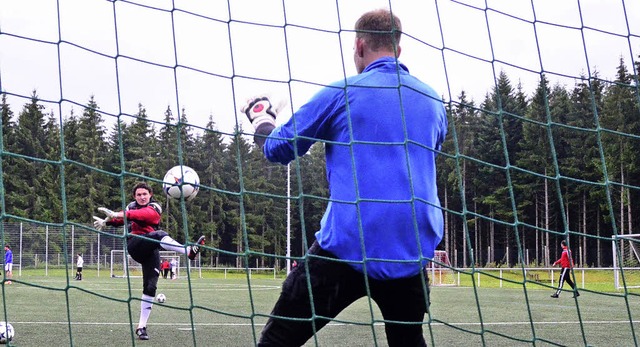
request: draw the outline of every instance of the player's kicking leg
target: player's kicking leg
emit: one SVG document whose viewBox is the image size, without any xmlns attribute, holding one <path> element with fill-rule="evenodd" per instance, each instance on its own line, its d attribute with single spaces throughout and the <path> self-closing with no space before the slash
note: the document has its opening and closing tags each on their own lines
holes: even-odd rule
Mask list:
<svg viewBox="0 0 640 347">
<path fill-rule="evenodd" d="M 200 236 L 194 245 L 188 246 L 186 248 L 181 244 L 172 238 L 164 231 L 159 230 L 148 234 L 146 236 L 160 241 L 160 246 L 164 249 L 170 251 L 174 251 L 178 253 L 185 254 L 190 260 L 194 260 L 197 255 L 201 252 L 201 247 L 205 242 L 205 235 Z"/>
<path fill-rule="evenodd" d="M 200 246 L 204 245 L 205 241 L 205 237 L 203 234 L 194 245 L 190 246 L 188 246 L 188 250 L 187 255 L 190 260 L 194 260 L 198 253 L 200 253 Z"/>
</svg>

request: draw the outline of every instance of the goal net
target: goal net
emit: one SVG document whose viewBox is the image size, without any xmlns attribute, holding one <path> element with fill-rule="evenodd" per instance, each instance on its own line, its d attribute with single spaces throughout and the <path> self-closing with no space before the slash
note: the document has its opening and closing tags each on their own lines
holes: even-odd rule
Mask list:
<svg viewBox="0 0 640 347">
<path fill-rule="evenodd" d="M 133 277 L 142 277 L 142 269 L 141 264 L 135 261 L 128 253 L 123 250 L 112 250 L 110 254 L 110 277 L 114 278 Z M 166 259 L 170 264 L 174 264 L 170 270 L 168 276 L 174 276 L 174 278 L 180 278 L 180 265 L 181 255 L 180 255 L 173 251 L 160 251 L 161 262 Z"/>
<path fill-rule="evenodd" d="M 422 194 L 369 196 L 354 185 L 356 201 L 334 200 L 326 181 L 325 158 L 337 149 L 346 155 L 345 167 L 358 168 L 348 180 L 354 183 L 366 174 L 353 155 L 364 147 L 403 152 L 410 186 L 426 177 L 415 170 L 412 152 L 429 152 L 436 160 L 437 185 L 444 224 L 441 248 L 427 268 L 431 281 L 438 291 L 461 293 L 479 286 L 462 266 L 469 264 L 549 264 L 562 239 L 569 237 L 578 265 L 611 269 L 614 244 L 617 288 L 636 286 L 636 238 L 609 238 L 612 229 L 628 235 L 640 212 L 640 131 L 640 0 L 515 1 L 449 0 L 226 1 L 78 0 L 38 1 L 6 0 L 0 11 L 0 103 L 2 131 L 0 142 L 0 220 L 34 221 L 42 231 L 24 230 L 24 240 L 0 231 L 0 240 L 13 246 L 17 270 L 38 272 L 55 261 L 57 273 L 73 277 L 75 253 L 85 254 L 85 278 L 91 278 L 93 264 L 104 251 L 112 277 L 141 276 L 140 266 L 120 250 L 126 234 L 94 229 L 91 217 L 97 206 L 124 207 L 135 181 L 147 181 L 160 193 L 162 174 L 177 163 L 191 166 L 202 178 L 198 197 L 188 203 L 157 196 L 163 203 L 163 227 L 180 242 L 191 243 L 200 233 L 208 235 L 203 265 L 239 268 L 258 261 L 260 267 L 281 269 L 283 260 L 302 259 L 328 204 L 348 204 L 357 209 L 378 202 L 438 205 Z M 281 124 L 324 87 L 343 89 L 345 98 L 334 107 L 351 114 L 350 76 L 358 75 L 362 67 L 353 65 L 354 24 L 364 12 L 379 8 L 391 10 L 402 21 L 398 68 L 429 84 L 442 99 L 448 122 L 448 135 L 440 148 L 424 148 L 415 142 L 416 128 L 407 128 L 405 108 L 399 108 L 394 124 L 404 125 L 405 141 L 374 143 L 356 131 L 360 125 L 351 117 L 342 130 L 352 139 L 346 142 L 302 133 L 278 140 L 295 148 L 289 168 L 268 162 L 253 140 L 255 129 L 240 109 L 249 97 L 266 93 L 289 102 L 277 119 Z M 601 345 L 604 337 L 609 345 L 638 345 L 640 309 L 620 309 L 636 302 L 635 292 L 616 293 L 609 273 L 603 286 L 587 280 L 580 300 L 555 301 L 554 320 L 571 323 L 560 327 L 545 320 L 550 310 L 548 294 L 530 295 L 529 289 L 551 289 L 519 272 L 508 283 L 522 292 L 510 300 L 507 290 L 474 291 L 463 304 L 437 292 L 423 329 L 429 345 Z M 105 296 L 97 285 L 75 290 L 76 282 L 56 289 L 33 282 L 36 276 L 15 276 L 13 282 L 30 290 L 4 290 L 3 321 L 29 321 L 24 312 L 38 311 L 42 303 L 21 296 L 39 290 L 37 298 L 65 294 L 47 301 L 62 307 L 59 323 L 24 334 L 34 346 L 52 341 L 52 329 L 67 328 L 55 337 L 70 339 L 68 345 L 87 345 L 85 337 L 109 335 L 110 345 L 134 345 L 138 291 L 130 292 L 127 305 L 117 306 L 119 290 Z M 242 283 L 246 296 L 237 295 L 225 310 L 209 290 L 196 290 L 188 304 L 161 308 L 172 327 L 187 328 L 197 345 L 223 345 L 233 336 L 236 345 L 255 345 L 261 325 L 273 303 L 260 290 L 263 279 L 250 272 Z M 315 339 L 308 344 L 373 346 L 385 341 L 378 315 L 364 314 L 340 322 L 348 332 L 332 342 Z M 86 323 L 74 310 L 89 292 L 96 308 L 114 306 L 112 313 L 94 317 L 96 321 L 132 323 L 116 326 Z M 592 323 L 612 320 L 603 309 L 583 320 L 585 303 L 613 306 L 619 326 Z M 184 282 L 191 281 L 187 258 L 176 256 Z M 164 334 L 167 346 L 189 341 L 186 334 Z M 91 237 L 68 238 L 69 225 L 85 230 Z M 397 98 L 406 103 L 408 90 L 398 84 Z M 308 142 L 317 142 L 304 156 L 296 150 Z M 212 324 L 211 315 L 236 325 Z M 498 305 L 484 299 L 489 293 L 498 297 Z M 60 226 L 61 233 L 48 233 L 50 225 Z M 109 249 L 98 236 L 113 240 Z M 381 164 L 398 165 L 380 156 Z M 264 290 L 278 291 L 275 282 Z M 368 85 L 363 92 L 379 93 Z M 0 280 L 9 281 L 4 270 Z"/>
<path fill-rule="evenodd" d="M 427 268 L 431 286 L 449 286 L 458 285 L 459 283 L 457 276 L 457 272 L 452 268 L 447 251 L 441 250 L 436 250 L 432 261 L 427 264 Z"/>
<path fill-rule="evenodd" d="M 632 288 L 640 288 L 640 234 L 628 234 L 622 235 L 614 236 L 613 249 L 614 278 L 616 289 Z"/>
</svg>

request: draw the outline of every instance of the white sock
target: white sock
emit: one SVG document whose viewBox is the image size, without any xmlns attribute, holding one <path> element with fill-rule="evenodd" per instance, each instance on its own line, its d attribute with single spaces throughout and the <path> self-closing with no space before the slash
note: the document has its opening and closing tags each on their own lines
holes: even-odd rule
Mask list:
<svg viewBox="0 0 640 347">
<path fill-rule="evenodd" d="M 146 327 L 152 308 L 153 305 L 153 301 L 154 297 L 144 294 L 142 295 L 141 308 L 140 317 L 139 321 L 138 328 L 141 328 Z"/>
<path fill-rule="evenodd" d="M 161 239 L 161 245 L 165 250 L 172 251 L 183 254 L 187 254 L 184 246 L 173 239 L 169 236 L 166 236 Z"/>
</svg>

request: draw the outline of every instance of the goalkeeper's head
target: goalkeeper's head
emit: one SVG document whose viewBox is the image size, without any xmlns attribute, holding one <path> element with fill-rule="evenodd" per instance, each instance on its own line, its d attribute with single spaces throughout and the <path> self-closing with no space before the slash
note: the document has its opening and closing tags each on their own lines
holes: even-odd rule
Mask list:
<svg viewBox="0 0 640 347">
<path fill-rule="evenodd" d="M 135 198 L 137 193 L 138 189 L 142 189 L 147 191 L 149 195 L 153 195 L 153 191 L 150 185 L 145 182 L 139 182 L 135 184 L 131 192 L 132 193 L 132 197 Z"/>
<path fill-rule="evenodd" d="M 358 19 L 355 25 L 356 36 L 354 47 L 354 60 L 358 73 L 361 73 L 369 63 L 381 57 L 386 56 L 399 57 L 401 49 L 399 45 L 402 32 L 402 27 L 399 18 L 386 9 L 380 9 L 365 13 Z"/>
</svg>

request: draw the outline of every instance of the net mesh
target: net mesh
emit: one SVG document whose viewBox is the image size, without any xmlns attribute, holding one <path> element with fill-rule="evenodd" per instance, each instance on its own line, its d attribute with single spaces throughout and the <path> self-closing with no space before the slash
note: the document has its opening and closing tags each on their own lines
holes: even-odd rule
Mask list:
<svg viewBox="0 0 640 347">
<path fill-rule="evenodd" d="M 166 228 L 177 240 L 188 243 L 202 232 L 207 235 L 205 266 L 239 269 L 281 269 L 292 259 L 282 231 L 293 213 L 296 245 L 292 255 L 301 262 L 327 202 L 326 187 L 307 183 L 324 181 L 322 149 L 315 146 L 309 158 L 298 158 L 289 172 L 261 161 L 261 152 L 253 150 L 235 109 L 254 91 L 271 90 L 290 97 L 293 110 L 320 87 L 351 72 L 352 22 L 372 3 L 318 2 L 299 4 L 285 1 L 215 2 L 204 8 L 188 1 L 118 1 L 58 1 L 36 6 L 46 14 L 30 16 L 35 32 L 11 21 L 12 16 L 36 10 L 23 5 L 19 12 L 3 11 L 0 32 L 0 89 L 2 93 L 1 184 L 1 243 L 29 246 L 14 253 L 19 261 L 13 282 L 70 295 L 76 287 L 72 282 L 55 289 L 20 274 L 26 269 L 63 269 L 66 276 L 74 273 L 73 255 L 82 249 L 87 263 L 107 268 L 109 249 L 123 249 L 127 236 L 118 231 L 98 232 L 89 225 L 86 212 L 103 205 L 125 207 L 132 182 L 143 179 L 159 185 L 166 169 L 182 163 L 194 167 L 203 180 L 197 201 L 206 202 L 197 212 L 182 201 L 165 202 Z M 621 268 L 621 277 L 607 273 L 605 285 L 585 288 L 598 298 L 621 297 L 616 316 L 625 323 L 626 341 L 637 344 L 633 290 L 623 270 L 634 251 L 616 237 L 634 233 L 638 219 L 639 173 L 640 94 L 638 83 L 640 35 L 639 4 L 631 1 L 602 2 L 579 0 L 570 4 L 544 1 L 498 3 L 493 1 L 378 2 L 377 7 L 389 7 L 404 20 L 403 57 L 413 74 L 442 91 L 450 122 L 449 138 L 439 157 L 439 188 L 447 224 L 441 249 L 450 259 L 433 259 L 440 274 L 474 290 L 460 310 L 477 312 L 478 322 L 472 327 L 430 312 L 424 323 L 430 345 L 439 345 L 439 325 L 480 343 L 591 344 L 593 325 L 585 324 L 579 300 L 570 303 L 578 337 L 567 343 L 565 334 L 543 330 L 530 289 L 549 289 L 557 284 L 549 267 L 560 253 L 559 240 L 568 239 L 578 267 Z M 494 308 L 482 302 L 479 292 L 481 275 L 519 288 L 525 328 L 509 334 L 484 320 Z M 176 310 L 187 312 L 186 327 L 196 344 L 197 310 L 249 320 L 254 344 L 261 328 L 254 319 L 268 315 L 268 309 L 253 311 L 261 296 L 247 275 L 251 314 L 216 309 L 215 302 L 191 301 Z M 111 297 L 115 303 L 125 303 L 121 317 L 133 342 L 138 295 L 129 282 L 127 297 Z M 345 319 L 352 326 L 367 326 L 374 345 L 385 344 L 374 328 L 381 321 L 372 316 L 364 321 Z M 3 285 L 4 318 L 9 321 L 21 309 L 10 305 L 6 272 Z M 70 345 L 79 339 L 70 313 L 66 320 Z M 187 271 L 185 297 L 193 298 L 194 279 Z M 110 43 L 104 47 L 82 35 L 86 32 Z M 71 299 L 59 297 L 68 313 L 74 310 Z M 10 103 L 26 103 L 20 114 L 11 110 Z M 585 269 L 571 275 L 585 283 Z M 286 173 L 291 173 L 293 185 L 286 187 Z M 109 295 L 83 288 L 101 298 Z M 25 57 L 30 48 L 42 50 Z M 318 14 L 310 19 L 299 12 Z M 188 120 L 185 107 L 195 116 Z"/>
</svg>

